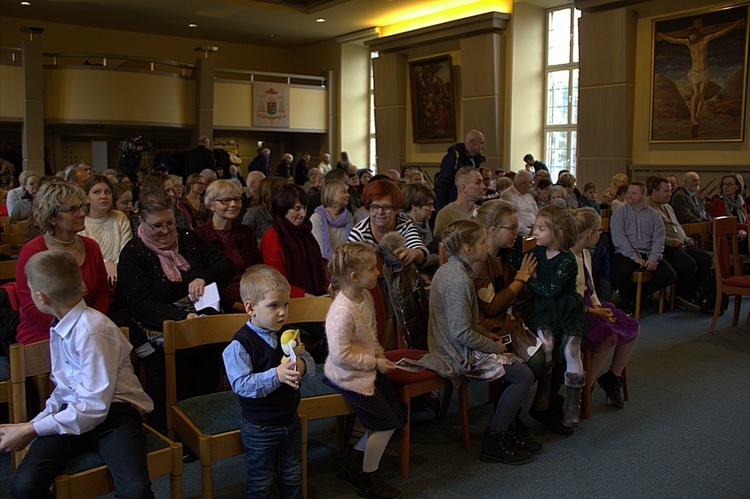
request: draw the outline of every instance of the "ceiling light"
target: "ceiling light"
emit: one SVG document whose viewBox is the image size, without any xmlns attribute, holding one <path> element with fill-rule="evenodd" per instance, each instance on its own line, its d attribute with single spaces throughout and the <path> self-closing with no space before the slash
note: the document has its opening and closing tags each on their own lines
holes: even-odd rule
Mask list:
<svg viewBox="0 0 750 499">
<path fill-rule="evenodd" d="M 20 2 L 22 4 L 20 5 L 26 6 L 30 6 L 32 5 L 30 1 L 24 1 Z"/>
<path fill-rule="evenodd" d="M 325 23 L 326 21 L 326 19 L 324 18 L 317 18 L 316 21 L 318 23 Z"/>
<path fill-rule="evenodd" d="M 190 28 L 197 28 L 198 26 L 198 25 L 194 23 L 191 23 L 187 26 Z"/>
<path fill-rule="evenodd" d="M 276 34 L 272 34 L 271 33 L 270 38 L 275 38 L 276 36 Z"/>
</svg>

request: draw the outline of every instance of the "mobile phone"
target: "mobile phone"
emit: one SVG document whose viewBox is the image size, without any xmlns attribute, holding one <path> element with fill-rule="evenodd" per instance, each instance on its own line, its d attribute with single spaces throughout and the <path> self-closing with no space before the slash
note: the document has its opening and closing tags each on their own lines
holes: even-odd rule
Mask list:
<svg viewBox="0 0 750 499">
<path fill-rule="evenodd" d="M 500 341 L 501 339 L 502 344 L 507 345 L 512 344 L 512 340 L 510 335 L 503 335 L 505 336 L 501 336 Z"/>
</svg>

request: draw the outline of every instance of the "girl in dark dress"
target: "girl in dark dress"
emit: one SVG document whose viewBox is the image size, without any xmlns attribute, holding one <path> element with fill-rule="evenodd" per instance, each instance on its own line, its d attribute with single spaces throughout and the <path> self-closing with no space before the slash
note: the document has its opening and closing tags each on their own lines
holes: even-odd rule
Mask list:
<svg viewBox="0 0 750 499">
<path fill-rule="evenodd" d="M 578 238 L 571 250 L 575 255 L 578 263 L 578 274 L 577 285 L 578 291 L 583 297 L 586 307 L 584 319 L 586 328 L 586 341 L 593 354 L 590 369 L 590 376 L 596 376 L 609 357 L 614 352 L 610 369 L 596 380 L 615 407 L 624 408 L 624 403 L 620 390 L 623 384 L 622 373 L 634 348 L 640 329 L 639 321 L 629 316 L 609 302 L 600 300 L 597 296 L 591 275 L 591 257 L 587 248 L 595 247 L 600 238 L 601 228 L 601 217 L 590 207 L 576 209 L 576 219 Z"/>
<path fill-rule="evenodd" d="M 534 235 L 538 245 L 530 251 L 538 261 L 536 275 L 528 279 L 527 285 L 534 295 L 527 317 L 527 323 L 532 330 L 536 331 L 548 361 L 552 361 L 553 349 L 556 362 L 566 361 L 565 383 L 568 395 L 565 406 L 563 424 L 568 427 L 576 427 L 580 419 L 580 397 L 585 378 L 580 348 L 584 333 L 584 317 L 585 309 L 583 298 L 577 293 L 576 282 L 578 272 L 576 258 L 569 249 L 577 240 L 577 230 L 573 211 L 552 205 L 541 209 L 536 220 Z"/>
</svg>

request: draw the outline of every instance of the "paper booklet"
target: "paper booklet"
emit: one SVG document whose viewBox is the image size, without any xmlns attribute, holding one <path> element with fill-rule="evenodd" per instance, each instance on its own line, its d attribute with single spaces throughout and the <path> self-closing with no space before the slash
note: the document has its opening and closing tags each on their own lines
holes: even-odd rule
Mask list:
<svg viewBox="0 0 750 499">
<path fill-rule="evenodd" d="M 419 364 L 416 360 L 405 358 L 403 358 L 396 362 L 396 368 L 406 371 L 413 372 L 418 372 L 424 370 L 425 368 Z"/>
</svg>

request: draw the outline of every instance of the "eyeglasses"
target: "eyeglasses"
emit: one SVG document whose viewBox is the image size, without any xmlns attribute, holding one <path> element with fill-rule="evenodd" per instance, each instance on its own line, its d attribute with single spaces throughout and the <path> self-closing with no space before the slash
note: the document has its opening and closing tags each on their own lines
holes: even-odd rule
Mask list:
<svg viewBox="0 0 750 499">
<path fill-rule="evenodd" d="M 149 226 L 152 230 L 160 232 L 164 232 L 165 228 L 168 232 L 169 231 L 175 228 L 176 221 L 173 219 L 165 224 L 153 225 L 143 218 L 140 219 Z"/>
<path fill-rule="evenodd" d="M 56 211 L 59 213 L 72 212 L 77 213 L 82 210 L 84 211 L 88 211 L 90 204 L 88 203 L 81 203 L 83 204 L 76 205 L 72 205 L 61 208 Z"/>
<path fill-rule="evenodd" d="M 512 232 L 518 232 L 519 226 L 518 224 L 515 224 L 511 226 L 500 226 L 497 228 L 508 230 Z"/>
<path fill-rule="evenodd" d="M 738 184 L 731 182 L 725 182 L 720 185 L 728 187 L 739 185 Z"/>
<path fill-rule="evenodd" d="M 389 205 L 381 205 L 371 204 L 369 207 L 369 212 L 372 213 L 377 213 L 382 210 L 382 212 L 386 214 L 390 214 L 393 211 L 394 207 Z"/>
<path fill-rule="evenodd" d="M 225 206 L 227 206 L 231 205 L 231 203 L 239 204 L 243 203 L 241 197 L 232 197 L 234 198 L 229 198 L 217 199 L 218 202 Z"/>
</svg>

